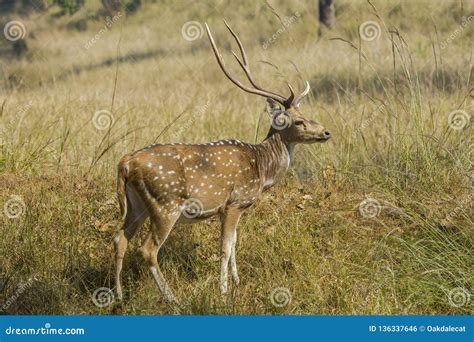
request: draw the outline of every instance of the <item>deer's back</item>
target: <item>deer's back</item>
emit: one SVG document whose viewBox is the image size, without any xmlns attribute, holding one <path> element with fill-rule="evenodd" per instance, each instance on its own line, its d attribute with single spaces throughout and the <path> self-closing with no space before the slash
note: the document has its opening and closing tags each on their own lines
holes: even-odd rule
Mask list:
<svg viewBox="0 0 474 342">
<path fill-rule="evenodd" d="M 206 144 L 190 145 L 181 144 L 159 145 L 153 145 L 124 156 L 119 164 L 127 169 L 127 182 L 137 189 L 146 191 L 155 199 L 163 204 L 167 204 L 171 202 L 181 205 L 184 200 L 191 199 L 198 201 L 202 204 L 204 212 L 222 208 L 228 205 L 250 206 L 262 190 L 260 182 L 252 145 L 244 144 L 234 140 L 225 140 Z"/>
</svg>

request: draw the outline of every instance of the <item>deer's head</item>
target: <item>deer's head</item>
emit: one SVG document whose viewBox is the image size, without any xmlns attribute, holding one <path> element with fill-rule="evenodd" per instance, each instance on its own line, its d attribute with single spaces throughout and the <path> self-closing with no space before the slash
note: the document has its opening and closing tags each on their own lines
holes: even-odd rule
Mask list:
<svg viewBox="0 0 474 342">
<path fill-rule="evenodd" d="M 331 138 L 331 133 L 316 121 L 306 118 L 301 111 L 298 105 L 294 105 L 287 108 L 281 105 L 271 98 L 267 98 L 267 111 L 271 119 L 272 124 L 269 133 L 269 135 L 279 132 L 283 139 L 285 141 L 289 143 L 304 143 L 308 144 L 315 143 L 321 143 L 325 142 Z M 307 89 L 309 90 L 309 85 L 307 85 Z"/>
<path fill-rule="evenodd" d="M 325 142 L 331 138 L 331 133 L 320 124 L 305 117 L 299 108 L 300 102 L 310 93 L 310 85 L 306 81 L 306 86 L 303 92 L 296 96 L 292 86 L 288 84 L 290 95 L 286 97 L 264 89 L 257 85 L 252 76 L 249 68 L 248 59 L 242 44 L 239 38 L 225 21 L 226 26 L 235 40 L 239 48 L 241 55 L 241 60 L 234 51 L 231 51 L 246 75 L 252 87 L 246 86 L 234 77 L 226 68 L 223 60 L 217 48 L 209 28 L 206 23 L 206 29 L 210 42 L 218 63 L 227 78 L 244 91 L 267 98 L 267 111 L 270 116 L 272 121 L 272 125 L 268 134 L 270 136 L 278 131 L 284 141 L 288 143 L 320 143 Z"/>
</svg>

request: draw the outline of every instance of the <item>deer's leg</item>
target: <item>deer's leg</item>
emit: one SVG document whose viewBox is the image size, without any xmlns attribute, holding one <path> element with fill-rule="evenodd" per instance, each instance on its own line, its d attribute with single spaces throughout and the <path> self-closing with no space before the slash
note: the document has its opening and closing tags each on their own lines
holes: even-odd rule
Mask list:
<svg viewBox="0 0 474 342">
<path fill-rule="evenodd" d="M 178 302 L 172 291 L 169 287 L 160 269 L 157 259 L 157 255 L 160 249 L 173 227 L 179 215 L 180 214 L 168 214 L 168 216 L 151 215 L 151 230 L 146 239 L 141 249 L 144 258 L 147 263 L 151 273 L 157 286 L 168 302 Z"/>
<path fill-rule="evenodd" d="M 231 257 L 234 243 L 236 236 L 236 230 L 238 222 L 242 213 L 241 209 L 233 207 L 228 207 L 226 211 L 221 219 L 222 223 L 221 230 L 221 263 L 220 284 L 220 288 L 221 294 L 226 294 L 228 286 L 228 269 L 229 261 Z M 236 272 L 236 265 L 233 264 L 232 268 L 232 272 L 234 275 L 234 266 L 235 266 L 235 274 Z M 235 263 L 235 257 L 234 255 L 233 263 Z"/>
<path fill-rule="evenodd" d="M 230 262 L 231 266 L 231 270 L 232 278 L 235 284 L 238 285 L 240 281 L 238 274 L 236 260 L 236 256 L 235 249 L 236 251 L 237 232 L 237 228 L 236 230 L 235 228 L 232 242 L 231 255 Z"/>
<path fill-rule="evenodd" d="M 116 291 L 118 300 L 121 300 L 123 297 L 121 281 L 121 273 L 123 264 L 123 260 L 129 240 L 134 236 L 148 216 L 148 212 L 137 197 L 129 199 L 129 209 L 127 212 L 124 223 L 119 232 L 114 239 L 115 257 L 115 267 L 116 265 L 115 275 Z"/>
</svg>

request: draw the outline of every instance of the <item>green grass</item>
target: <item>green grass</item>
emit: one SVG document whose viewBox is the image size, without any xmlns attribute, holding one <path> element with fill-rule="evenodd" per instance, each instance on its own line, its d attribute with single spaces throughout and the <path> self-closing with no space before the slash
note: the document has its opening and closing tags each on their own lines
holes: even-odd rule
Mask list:
<svg viewBox="0 0 474 342">
<path fill-rule="evenodd" d="M 237 72 L 229 51 L 231 41 L 220 19 L 226 18 L 245 43 L 256 79 L 269 88 L 283 92 L 285 78 L 302 87 L 302 79 L 308 79 L 314 89 L 301 109 L 333 132 L 333 140 L 323 145 L 299 146 L 287 180 L 264 195 L 244 216 L 239 226 L 237 257 L 241 284 L 225 297 L 219 294 L 219 226 L 217 221 L 175 227 L 158 256 L 164 274 L 182 304 L 181 314 L 472 314 L 473 300 L 461 294 L 474 292 L 473 218 L 472 213 L 472 125 L 456 131 L 448 125 L 448 114 L 458 109 L 473 115 L 472 52 L 473 20 L 444 48 L 442 44 L 474 11 L 471 1 L 373 1 L 375 8 L 365 1 L 337 1 L 338 30 L 319 36 L 313 1 L 271 1 L 280 16 L 301 15 L 266 50 L 262 46 L 282 25 L 264 2 L 222 3 L 146 2 L 137 13 L 122 18 L 87 51 L 83 46 L 105 25 L 93 5 L 70 20 L 87 17 L 88 28 L 84 33 L 67 29 L 67 18 L 57 18 L 49 14 L 34 20 L 35 12 L 21 18 L 28 26 L 28 55 L 20 60 L 1 54 L 4 80 L 0 89 L 3 106 L 0 118 L 0 210 L 20 197 L 25 209 L 18 218 L 10 218 L 2 211 L 0 226 L 0 313 L 14 314 L 171 314 L 177 311 L 162 300 L 137 250 L 148 227 L 148 222 L 128 248 L 123 270 L 124 302 L 98 309 L 90 298 L 98 287 L 113 287 L 113 238 L 122 223 L 115 197 L 115 165 L 123 154 L 154 142 L 204 142 L 228 137 L 250 142 L 263 140 L 268 124 L 263 116 L 264 100 L 237 90 L 220 72 L 205 37 L 189 42 L 182 38 L 181 27 L 189 20 L 209 23 L 227 63 Z M 381 37 L 371 42 L 359 39 L 358 26 L 371 19 L 381 26 Z M 92 121 L 95 111 L 110 110 L 114 123 L 108 130 L 96 130 Z M 289 291 L 292 300 L 284 307 L 273 306 L 269 295 L 281 286 Z M 379 214 L 371 218 L 360 215 L 360 202 L 371 198 L 381 205 Z M 277 68 L 264 63 L 260 60 L 271 61 Z"/>
</svg>

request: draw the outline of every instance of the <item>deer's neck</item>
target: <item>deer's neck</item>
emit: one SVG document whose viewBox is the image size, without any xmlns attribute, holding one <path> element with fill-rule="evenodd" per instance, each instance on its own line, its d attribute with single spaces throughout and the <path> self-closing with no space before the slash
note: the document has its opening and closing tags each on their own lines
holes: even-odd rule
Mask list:
<svg viewBox="0 0 474 342">
<path fill-rule="evenodd" d="M 264 190 L 272 186 L 284 176 L 289 167 L 292 157 L 293 149 L 293 145 L 284 142 L 279 133 L 275 133 L 266 138 L 261 144 L 257 145 L 255 151 L 257 164 L 258 166 L 260 177 L 263 183 Z"/>
</svg>

